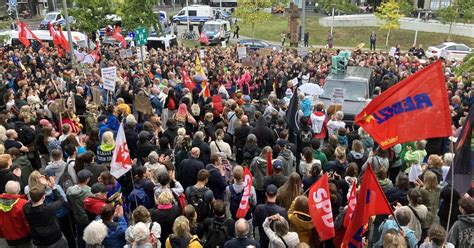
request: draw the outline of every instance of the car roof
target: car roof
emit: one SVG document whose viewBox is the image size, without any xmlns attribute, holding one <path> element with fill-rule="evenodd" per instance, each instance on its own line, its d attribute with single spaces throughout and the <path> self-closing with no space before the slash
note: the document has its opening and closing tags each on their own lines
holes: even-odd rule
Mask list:
<svg viewBox="0 0 474 248">
<path fill-rule="evenodd" d="M 207 24 L 223 24 L 227 23 L 227 24 L 230 22 L 223 20 L 211 20 L 213 21 L 208 21 L 204 23 Z"/>
<path fill-rule="evenodd" d="M 356 66 L 348 66 L 345 74 L 340 74 L 336 75 L 334 74 L 330 74 L 328 75 L 328 79 L 337 79 L 341 80 L 341 79 L 362 80 L 369 80 L 372 75 L 373 69 L 364 67 Z"/>
<path fill-rule="evenodd" d="M 240 40 L 241 44 L 243 42 L 257 42 L 255 41 L 259 42 L 262 40 L 254 39 L 244 39 Z"/>
<path fill-rule="evenodd" d="M 54 12 L 50 12 L 46 13 L 46 15 L 53 14 L 57 14 L 55 15 L 60 14 L 62 13 L 60 12 L 56 11 Z"/>
</svg>

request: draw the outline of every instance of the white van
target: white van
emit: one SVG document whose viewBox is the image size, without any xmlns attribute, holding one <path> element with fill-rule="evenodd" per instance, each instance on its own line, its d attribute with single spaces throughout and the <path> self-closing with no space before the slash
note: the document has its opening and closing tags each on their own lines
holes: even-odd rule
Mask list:
<svg viewBox="0 0 474 248">
<path fill-rule="evenodd" d="M 177 23 L 178 24 L 183 23 L 187 23 L 189 17 L 189 19 L 190 23 L 197 23 L 209 21 L 214 19 L 213 11 L 211 7 L 206 5 L 191 5 L 189 6 L 184 8 L 177 14 L 172 17 L 173 22 Z"/>
<path fill-rule="evenodd" d="M 76 46 L 84 48 L 87 48 L 88 44 L 88 38 L 85 34 L 78 32 L 71 32 L 73 43 Z M 49 46 L 54 46 L 49 30 L 32 30 L 32 31 L 37 37 L 43 41 L 43 43 L 48 43 Z M 6 42 L 6 44 L 11 45 L 17 45 L 21 44 L 21 43 L 18 38 L 18 31 L 14 30 L 9 30 L 11 31 L 6 31 L 5 34 L 9 36 L 9 38 Z M 64 32 L 64 35 L 67 41 L 68 37 L 68 36 L 66 32 Z M 34 40 L 32 37 L 28 37 L 29 41 Z"/>
<path fill-rule="evenodd" d="M 229 21 L 223 20 L 214 20 L 216 21 L 211 21 L 205 22 L 203 27 L 203 31 L 207 37 L 209 42 L 209 44 L 220 44 L 221 41 L 228 41 L 230 38 L 231 32 L 230 28 L 231 29 Z"/>
</svg>

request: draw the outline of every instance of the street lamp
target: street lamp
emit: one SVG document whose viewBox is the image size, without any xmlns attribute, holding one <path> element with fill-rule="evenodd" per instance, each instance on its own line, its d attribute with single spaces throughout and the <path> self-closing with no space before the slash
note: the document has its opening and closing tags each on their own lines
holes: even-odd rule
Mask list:
<svg viewBox="0 0 474 248">
<path fill-rule="evenodd" d="M 74 64 L 75 59 L 74 56 L 74 51 L 73 47 L 71 31 L 70 26 L 68 13 L 66 0 L 62 0 L 63 7 L 64 11 L 64 15 L 66 24 L 68 39 L 68 44 L 69 42 L 71 60 Z"/>
<path fill-rule="evenodd" d="M 333 34 L 334 23 L 335 9 L 335 4 L 331 4 L 332 8 L 332 18 L 331 25 L 331 29 L 330 31 L 332 37 Z"/>
</svg>

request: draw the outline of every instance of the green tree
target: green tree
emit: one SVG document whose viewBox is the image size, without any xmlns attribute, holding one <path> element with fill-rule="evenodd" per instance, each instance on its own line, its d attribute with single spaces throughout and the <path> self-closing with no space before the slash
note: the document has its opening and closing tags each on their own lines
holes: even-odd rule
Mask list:
<svg viewBox="0 0 474 248">
<path fill-rule="evenodd" d="M 0 35 L 0 43 L 2 46 L 6 44 L 4 43 L 7 42 L 10 38 L 11 37 L 7 34 L 3 35 Z M 3 30 L 8 29 L 11 23 L 7 21 L 1 21 L 0 24 L 0 29 Z"/>
<path fill-rule="evenodd" d="M 252 35 L 254 38 L 254 29 L 256 24 L 262 24 L 267 21 L 268 21 L 271 16 L 271 14 L 263 11 L 266 8 L 271 8 L 273 1 L 269 0 L 239 0 L 238 5 L 236 9 L 235 14 L 238 18 L 241 18 L 243 23 L 251 25 L 252 31 Z"/>
<path fill-rule="evenodd" d="M 75 8 L 68 9 L 69 15 L 74 17 L 77 20 L 75 26 L 76 28 L 89 34 L 95 32 L 99 29 L 104 27 L 109 24 L 113 24 L 106 18 L 106 15 L 114 13 L 112 1 L 108 0 L 75 0 Z"/>
<path fill-rule="evenodd" d="M 441 22 L 444 24 L 449 24 L 448 40 L 450 40 L 451 36 L 451 32 L 453 23 L 455 22 L 458 17 L 458 13 L 457 6 L 455 6 L 454 4 L 447 7 L 439 9 L 437 13 Z"/>
<path fill-rule="evenodd" d="M 399 18 L 403 17 L 403 14 L 400 14 L 400 3 L 399 3 L 394 0 L 388 0 L 387 2 L 383 2 L 377 9 L 377 12 L 375 12 L 376 17 L 381 21 L 382 21 L 382 25 L 380 27 L 381 30 L 387 30 L 386 43 L 386 47 L 388 47 L 388 41 L 390 36 L 391 30 L 396 30 L 400 28 Z"/>
<path fill-rule="evenodd" d="M 159 34 L 161 30 L 161 26 L 157 24 L 157 18 L 153 11 L 153 7 L 156 1 L 157 0 L 125 0 L 120 4 L 119 11 L 122 17 L 122 24 L 126 30 L 133 30 L 139 27 L 144 27 L 148 29 L 153 27 Z"/>
</svg>

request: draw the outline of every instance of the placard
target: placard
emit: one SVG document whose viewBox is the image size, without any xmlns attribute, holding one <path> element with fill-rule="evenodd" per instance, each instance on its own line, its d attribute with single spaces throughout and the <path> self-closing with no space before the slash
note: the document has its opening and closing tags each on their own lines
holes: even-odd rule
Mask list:
<svg viewBox="0 0 474 248">
<path fill-rule="evenodd" d="M 126 49 L 125 52 L 126 50 L 126 54 L 127 58 L 129 58 L 133 56 L 133 51 L 130 49 Z"/>
<path fill-rule="evenodd" d="M 205 55 L 205 53 L 204 49 L 200 49 L 200 59 L 204 59 Z"/>
<path fill-rule="evenodd" d="M 269 48 L 264 48 L 259 50 L 259 54 L 264 57 L 271 56 L 273 51 L 273 49 Z"/>
<path fill-rule="evenodd" d="M 332 94 L 331 101 L 331 105 L 338 105 L 342 106 L 344 101 L 345 95 L 345 90 L 347 89 L 341 88 L 334 88 Z"/>
<path fill-rule="evenodd" d="M 56 113 L 57 114 L 62 113 L 66 111 L 65 102 L 65 100 L 63 99 L 56 99 L 55 101 L 50 104 L 48 108 L 52 113 Z"/>
<path fill-rule="evenodd" d="M 240 60 L 247 58 L 247 48 L 245 47 L 237 47 L 237 52 Z"/>
<path fill-rule="evenodd" d="M 113 67 L 101 68 L 101 72 L 103 81 L 103 85 L 104 89 L 114 92 L 115 91 L 116 81 L 116 68 L 114 65 Z"/>
<path fill-rule="evenodd" d="M 150 98 L 146 96 L 142 95 L 135 95 L 134 100 L 134 107 L 137 112 L 140 112 L 145 114 L 149 114 L 149 115 L 153 114 L 153 110 L 151 104 Z"/>
<path fill-rule="evenodd" d="M 308 52 L 307 48 L 297 48 L 297 52 L 299 57 L 303 58 L 307 56 Z"/>
<path fill-rule="evenodd" d="M 396 48 L 397 47 L 391 47 L 390 51 L 389 52 L 389 56 L 393 56 L 391 57 L 395 56 Z"/>
<path fill-rule="evenodd" d="M 127 58 L 127 51 L 123 49 L 122 49 L 119 51 L 120 57 L 122 60 Z"/>
<path fill-rule="evenodd" d="M 101 98 L 100 89 L 97 87 L 92 87 L 92 99 L 94 103 L 98 106 L 102 105 L 101 104 Z"/>
</svg>

